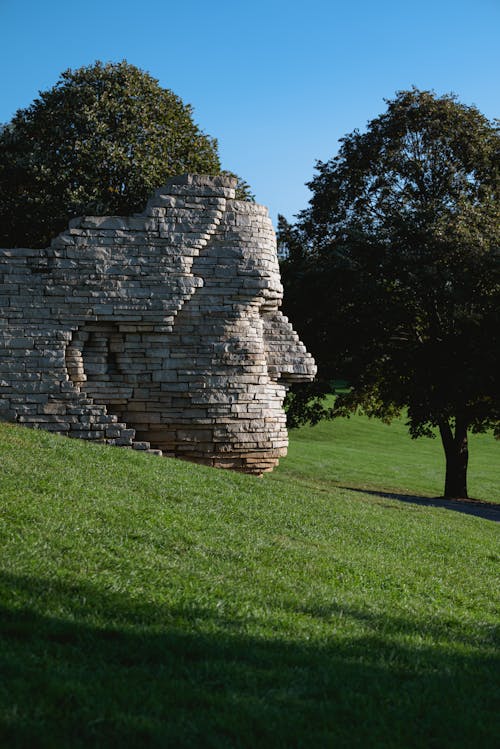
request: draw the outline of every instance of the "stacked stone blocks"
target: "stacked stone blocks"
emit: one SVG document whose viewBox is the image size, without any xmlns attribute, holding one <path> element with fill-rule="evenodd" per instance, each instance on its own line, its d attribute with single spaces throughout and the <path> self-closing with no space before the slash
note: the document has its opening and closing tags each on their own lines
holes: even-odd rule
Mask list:
<svg viewBox="0 0 500 749">
<path fill-rule="evenodd" d="M 199 462 L 259 474 L 274 467 L 287 448 L 285 415 L 282 408 L 287 382 L 313 379 L 315 364 L 279 308 L 282 296 L 274 232 L 265 207 L 235 200 L 233 178 L 185 175 L 167 182 L 150 200 L 143 214 L 130 217 L 85 217 L 70 221 L 69 227 L 45 250 L 21 249 L 0 250 L 0 417 L 84 439 L 158 452 Z"/>
</svg>

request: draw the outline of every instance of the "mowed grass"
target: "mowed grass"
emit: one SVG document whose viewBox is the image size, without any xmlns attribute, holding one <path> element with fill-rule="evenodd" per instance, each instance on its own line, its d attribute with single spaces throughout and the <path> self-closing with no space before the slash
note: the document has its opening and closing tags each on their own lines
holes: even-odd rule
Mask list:
<svg viewBox="0 0 500 749">
<path fill-rule="evenodd" d="M 316 427 L 305 427 L 292 431 L 288 458 L 280 468 L 287 480 L 291 479 L 330 485 L 345 486 L 432 497 L 443 496 L 445 472 L 444 452 L 439 437 L 411 439 L 403 419 L 398 419 L 387 425 L 361 415 L 321 422 Z M 469 497 L 485 501 L 500 502 L 500 441 L 494 439 L 491 433 L 469 435 L 469 466 L 468 475 Z"/>
<path fill-rule="evenodd" d="M 353 421 L 321 426 L 292 435 L 291 455 L 274 474 L 259 479 L 113 448 L 102 447 L 8 425 L 0 426 L 0 746 L 17 747 L 497 747 L 500 739 L 497 628 L 498 533 L 496 523 L 454 512 L 408 504 L 339 487 L 365 486 L 440 494 L 440 479 L 424 476 L 401 446 L 412 468 L 385 478 L 386 458 L 374 455 L 381 436 L 364 442 L 372 426 Z M 476 495 L 488 499 L 495 469 L 477 481 Z"/>
</svg>

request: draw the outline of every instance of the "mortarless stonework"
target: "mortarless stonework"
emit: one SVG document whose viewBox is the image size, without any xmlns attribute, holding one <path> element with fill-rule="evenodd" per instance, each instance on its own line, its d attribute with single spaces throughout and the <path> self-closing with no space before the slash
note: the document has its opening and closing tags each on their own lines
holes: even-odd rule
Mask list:
<svg viewBox="0 0 500 749">
<path fill-rule="evenodd" d="M 152 448 L 166 455 L 257 474 L 272 469 L 286 452 L 288 440 L 282 404 L 288 382 L 311 380 L 316 372 L 314 362 L 279 309 L 282 297 L 274 231 L 265 207 L 234 199 L 235 179 L 184 174 L 158 190 L 142 214 L 131 217 L 86 217 L 70 221 L 69 228 L 55 239 L 47 250 L 23 249 L 0 250 L 0 418 L 77 437 L 146 450 Z"/>
</svg>

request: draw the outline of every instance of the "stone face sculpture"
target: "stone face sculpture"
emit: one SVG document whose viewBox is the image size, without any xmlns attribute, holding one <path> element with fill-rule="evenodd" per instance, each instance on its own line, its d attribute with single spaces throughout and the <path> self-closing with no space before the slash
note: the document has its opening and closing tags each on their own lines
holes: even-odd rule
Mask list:
<svg viewBox="0 0 500 749">
<path fill-rule="evenodd" d="M 45 250 L 23 249 L 0 250 L 0 418 L 85 439 L 155 451 L 201 463 L 258 474 L 272 469 L 287 451 L 286 421 L 282 406 L 287 383 L 312 379 L 317 368 L 280 309 L 282 294 L 274 233 L 266 208 L 234 199 L 234 178 L 186 175 L 173 179 L 157 191 L 142 214 L 131 217 L 86 217 L 70 221 L 69 227 Z"/>
</svg>

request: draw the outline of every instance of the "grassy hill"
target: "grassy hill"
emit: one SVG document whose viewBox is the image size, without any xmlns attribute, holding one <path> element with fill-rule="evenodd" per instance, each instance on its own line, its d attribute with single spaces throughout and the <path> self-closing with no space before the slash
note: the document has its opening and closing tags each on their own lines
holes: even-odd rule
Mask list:
<svg viewBox="0 0 500 749">
<path fill-rule="evenodd" d="M 400 424 L 390 428 L 360 418 L 301 430 L 293 435 L 290 456 L 274 474 L 261 479 L 84 443 L 4 424 L 0 425 L 0 746 L 13 747 L 456 747 L 496 747 L 500 738 L 496 594 L 499 527 L 493 522 L 455 512 L 392 501 L 383 492 L 440 495 L 443 475 L 438 443 L 406 441 Z M 499 502 L 498 443 L 487 437 L 472 440 L 471 495 Z"/>
<path fill-rule="evenodd" d="M 357 415 L 350 418 L 322 422 L 314 427 L 306 427 L 292 431 L 289 455 L 280 468 L 287 480 L 293 479 L 379 490 L 384 491 L 433 497 L 443 495 L 445 470 L 444 452 L 439 437 L 435 439 L 424 438 L 411 440 L 403 420 L 396 420 L 390 425 L 386 425 L 377 420 Z M 500 441 L 494 440 L 491 434 L 471 434 L 469 438 L 469 497 L 500 503 Z"/>
</svg>

